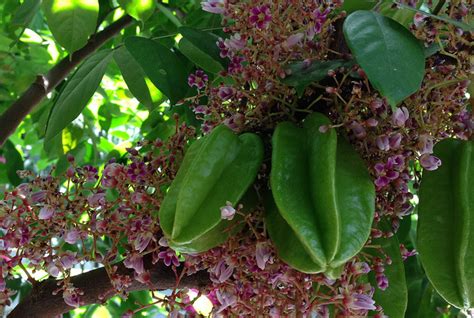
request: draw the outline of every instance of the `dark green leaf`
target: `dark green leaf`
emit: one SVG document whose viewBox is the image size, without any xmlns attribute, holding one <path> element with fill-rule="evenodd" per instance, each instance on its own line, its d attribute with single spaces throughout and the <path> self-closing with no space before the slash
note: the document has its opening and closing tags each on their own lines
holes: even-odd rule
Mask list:
<svg viewBox="0 0 474 318">
<path fill-rule="evenodd" d="M 186 27 L 181 27 L 179 30 L 183 37 L 179 43 L 179 48 L 182 53 L 198 66 L 207 71 L 213 73 L 217 73 L 223 70 L 225 62 L 220 56 L 219 49 L 216 44 L 218 37 L 210 33 Z"/>
<path fill-rule="evenodd" d="M 145 80 L 145 74 L 143 70 L 130 53 L 125 47 L 121 47 L 115 50 L 114 54 L 114 58 L 122 74 L 123 78 L 127 85 L 130 91 L 137 99 L 139 101 L 149 108 L 153 106 L 152 96 L 151 98 L 150 92 Z"/>
<path fill-rule="evenodd" d="M 346 40 L 356 60 L 365 72 L 372 85 L 385 97 L 393 107 L 420 88 L 424 76 L 425 66 L 423 48 L 415 37 L 405 28 L 400 24 L 393 20 L 371 11 L 356 11 L 347 17 L 343 27 Z"/>
<path fill-rule="evenodd" d="M 100 83 L 110 60 L 112 56 L 112 50 L 102 50 L 88 58 L 77 70 L 71 77 L 64 88 L 61 92 L 51 112 L 46 130 L 46 140 L 49 140 L 56 135 L 79 115 L 90 99 L 93 95 Z"/>
<path fill-rule="evenodd" d="M 172 11 L 160 3 L 158 3 L 156 4 L 160 12 L 161 12 L 178 28 L 182 26 L 182 24 L 178 18 L 174 15 Z"/>
<path fill-rule="evenodd" d="M 346 11 L 347 13 L 351 13 L 358 10 L 368 10 L 373 8 L 379 1 L 377 0 L 345 0 L 342 7 L 342 10 Z"/>
<path fill-rule="evenodd" d="M 401 255 L 398 241 L 396 236 L 389 238 L 383 238 L 374 240 L 373 245 L 380 245 L 385 253 L 392 259 L 392 265 L 385 265 L 385 269 L 384 273 L 388 279 L 389 283 L 388 288 L 383 291 L 376 287 L 376 289 L 373 297 L 377 305 L 380 305 L 384 309 L 384 314 L 392 318 L 402 318 L 404 317 L 407 304 L 407 290 L 404 265 Z M 370 272 L 369 277 L 373 286 L 377 286 L 375 278 L 374 272 Z M 389 226 L 384 222 L 382 225 L 384 231 L 389 230 Z M 373 249 L 369 252 L 373 254 Z M 376 255 L 380 257 L 382 255 Z"/>
<path fill-rule="evenodd" d="M 118 0 L 120 5 L 129 15 L 138 20 L 142 21 L 146 21 L 154 12 L 156 8 L 155 0 Z"/>
<path fill-rule="evenodd" d="M 185 96 L 188 89 L 187 82 L 188 71 L 184 64 L 176 54 L 164 46 L 153 40 L 141 37 L 130 37 L 125 40 L 125 44 L 130 53 L 141 66 L 145 73 L 157 88 L 161 90 L 170 100 L 171 104 L 175 104 Z"/>
<path fill-rule="evenodd" d="M 49 27 L 55 39 L 60 44 L 70 52 L 73 52 L 83 47 L 86 43 L 90 35 L 94 34 L 98 17 L 99 7 L 98 0 L 43 0 L 43 8 L 47 21 Z"/>
<path fill-rule="evenodd" d="M 5 158 L 6 162 L 5 164 L 7 172 L 7 175 L 11 183 L 16 186 L 20 184 L 22 180 L 17 173 L 18 170 L 23 170 L 24 168 L 23 158 L 16 148 L 12 142 L 8 140 L 3 147 L 3 154 Z"/>
<path fill-rule="evenodd" d="M 25 0 L 15 13 L 14 15 L 11 23 L 14 25 L 20 26 L 27 27 L 39 10 L 41 4 L 41 0 Z"/>
</svg>

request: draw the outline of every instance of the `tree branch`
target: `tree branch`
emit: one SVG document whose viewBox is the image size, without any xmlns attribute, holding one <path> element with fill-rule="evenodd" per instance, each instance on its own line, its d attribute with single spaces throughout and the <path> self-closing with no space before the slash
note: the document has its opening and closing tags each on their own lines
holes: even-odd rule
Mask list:
<svg viewBox="0 0 474 318">
<path fill-rule="evenodd" d="M 51 293 L 58 289 L 57 280 L 49 279 L 37 284 L 26 298 L 8 315 L 8 318 L 50 318 L 67 312 L 74 309 L 66 304 L 63 299 L 61 291 L 56 296 Z M 85 294 L 80 299 L 87 305 L 102 302 L 98 296 L 105 296 L 104 300 L 116 295 L 105 269 L 100 268 L 72 277 L 71 281 L 74 286 L 81 289 Z M 151 275 L 152 286 L 147 285 L 134 280 L 132 284 L 127 290 L 131 291 L 148 290 L 152 289 L 159 290 L 171 289 L 175 287 L 176 281 L 175 274 L 170 267 L 165 266 L 162 262 L 153 266 L 149 257 L 145 259 L 145 268 L 149 270 Z M 179 287 L 201 288 L 209 284 L 209 274 L 203 270 L 189 276 L 185 276 L 181 279 Z M 125 267 L 121 262 L 118 266 L 117 274 L 124 275 L 134 276 L 134 271 Z"/>
<path fill-rule="evenodd" d="M 93 35 L 85 46 L 71 55 L 66 56 L 45 75 L 39 75 L 36 80 L 4 113 L 0 115 L 0 147 L 15 130 L 21 122 L 45 96 L 55 88 L 67 75 L 73 71 L 75 67 L 104 44 L 107 41 L 113 37 L 124 28 L 130 24 L 133 20 L 130 16 L 126 15 L 113 23 L 100 32 Z"/>
</svg>

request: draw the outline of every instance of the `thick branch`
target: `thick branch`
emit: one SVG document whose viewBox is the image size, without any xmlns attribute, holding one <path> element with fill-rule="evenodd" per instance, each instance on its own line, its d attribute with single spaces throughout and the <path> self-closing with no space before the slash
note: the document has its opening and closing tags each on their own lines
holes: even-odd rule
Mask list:
<svg viewBox="0 0 474 318">
<path fill-rule="evenodd" d="M 93 35 L 85 46 L 71 55 L 66 56 L 45 75 L 38 76 L 35 82 L 0 116 L 0 147 L 5 142 L 8 137 L 12 134 L 21 122 L 46 95 L 50 92 L 79 64 L 86 58 L 133 21 L 131 17 L 126 15 L 110 25 L 100 32 Z"/>
<path fill-rule="evenodd" d="M 73 309 L 64 302 L 61 291 L 56 296 L 51 293 L 59 288 L 56 280 L 47 280 L 40 283 L 33 288 L 31 292 L 8 316 L 8 318 L 50 318 L 67 312 Z M 85 305 L 100 303 L 99 296 L 106 296 L 102 299 L 106 300 L 115 294 L 106 271 L 103 267 L 74 277 L 71 280 L 74 286 L 81 289 L 84 293 L 81 299 Z M 151 276 L 152 286 L 146 285 L 134 280 L 128 291 L 148 290 L 153 289 L 160 290 L 171 289 L 175 287 L 176 281 L 175 273 L 161 262 L 156 265 L 152 265 L 150 260 L 146 258 L 145 268 L 149 269 Z M 200 288 L 209 284 L 209 276 L 207 272 L 201 271 L 189 276 L 184 276 L 180 282 L 179 287 Z M 118 274 L 125 275 L 134 276 L 134 271 L 125 267 L 119 263 Z"/>
</svg>

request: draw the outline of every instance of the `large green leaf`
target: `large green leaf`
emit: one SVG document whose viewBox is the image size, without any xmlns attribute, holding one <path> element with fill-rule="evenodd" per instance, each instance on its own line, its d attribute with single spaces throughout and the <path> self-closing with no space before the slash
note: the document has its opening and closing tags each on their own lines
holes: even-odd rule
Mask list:
<svg viewBox="0 0 474 318">
<path fill-rule="evenodd" d="M 98 0 L 43 0 L 43 8 L 47 21 L 49 27 L 56 41 L 70 52 L 73 52 L 81 48 L 86 44 L 88 39 L 95 31 L 98 16 L 99 8 Z"/>
<path fill-rule="evenodd" d="M 14 25 L 21 26 L 25 27 L 29 25 L 29 24 L 37 13 L 39 11 L 41 3 L 41 0 L 25 0 L 15 13 L 14 15 L 11 23 Z"/>
<path fill-rule="evenodd" d="M 370 82 L 389 102 L 393 107 L 420 88 L 424 75 L 425 69 L 424 54 L 422 46 L 417 40 L 405 27 L 393 20 L 371 11 L 356 11 L 347 17 L 344 23 L 343 29 L 346 40 L 355 58 L 367 75 Z"/>
<path fill-rule="evenodd" d="M 179 43 L 179 48 L 182 53 L 198 66 L 207 71 L 213 73 L 218 73 L 224 69 L 224 60 L 220 57 L 219 49 L 216 44 L 218 38 L 213 34 L 187 27 L 181 27 L 179 30 L 183 37 Z"/>
<path fill-rule="evenodd" d="M 381 238 L 373 241 L 373 245 L 380 245 L 384 252 L 390 257 L 392 264 L 386 265 L 384 273 L 388 279 L 389 285 L 387 289 L 383 290 L 376 287 L 376 290 L 373 297 L 376 302 L 376 304 L 382 306 L 384 314 L 392 318 L 403 318 L 407 307 L 408 297 L 408 293 L 406 284 L 404 264 L 400 251 L 397 237 L 395 235 L 390 238 Z M 375 273 L 371 272 L 369 276 L 373 286 L 376 286 Z M 382 222 L 383 231 L 389 231 L 390 227 L 386 223 Z M 368 249 L 367 251 L 372 254 L 375 254 L 374 249 Z M 381 257 L 382 255 L 374 255 Z"/>
<path fill-rule="evenodd" d="M 424 171 L 419 193 L 417 247 L 423 267 L 429 280 L 440 295 L 450 303 L 459 308 L 474 308 L 474 154 L 474 141 L 465 141 L 449 139 L 438 143 L 434 150 L 436 156 L 442 160 L 442 164 L 436 171 Z"/>
<path fill-rule="evenodd" d="M 187 81 L 188 71 L 182 60 L 172 51 L 166 47 L 153 40 L 141 37 L 133 37 L 126 38 L 125 43 L 126 47 L 156 87 L 162 91 L 170 100 L 173 105 L 185 96 L 188 90 Z"/>
<path fill-rule="evenodd" d="M 128 50 L 124 47 L 120 47 L 114 51 L 114 58 L 121 71 L 123 78 L 127 85 L 131 93 L 142 103 L 149 108 L 152 107 L 153 103 L 151 95 L 145 79 L 146 75 L 141 67 L 135 60 Z"/>
<path fill-rule="evenodd" d="M 156 8 L 155 0 L 118 0 L 120 5 L 129 15 L 138 20 L 142 21 L 146 21 L 154 12 Z"/>
<path fill-rule="evenodd" d="M 46 139 L 49 140 L 56 135 L 80 114 L 98 87 L 106 70 L 108 64 L 112 56 L 112 50 L 107 49 L 98 52 L 87 59 L 76 71 L 65 85 L 52 109 L 48 122 L 46 130 Z"/>
</svg>

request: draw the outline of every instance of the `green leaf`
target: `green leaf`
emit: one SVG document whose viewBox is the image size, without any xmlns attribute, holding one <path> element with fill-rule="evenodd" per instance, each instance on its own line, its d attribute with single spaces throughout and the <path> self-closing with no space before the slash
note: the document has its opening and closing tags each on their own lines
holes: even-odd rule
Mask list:
<svg viewBox="0 0 474 318">
<path fill-rule="evenodd" d="M 358 10 L 368 10 L 373 8 L 379 1 L 377 0 L 345 0 L 342 7 L 340 8 L 350 14 L 351 13 Z"/>
<path fill-rule="evenodd" d="M 17 173 L 18 170 L 24 170 L 24 164 L 23 159 L 21 155 L 15 147 L 11 141 L 7 140 L 3 148 L 3 154 L 6 161 L 5 166 L 6 164 L 7 175 L 12 185 L 16 186 L 20 184 L 22 180 Z"/>
<path fill-rule="evenodd" d="M 181 27 L 179 30 L 183 37 L 179 43 L 179 48 L 182 53 L 198 66 L 207 71 L 216 74 L 224 69 L 224 61 L 220 56 L 219 49 L 216 44 L 218 37 L 210 33 L 187 27 Z"/>
<path fill-rule="evenodd" d="M 394 20 L 398 22 L 407 28 L 412 24 L 414 20 L 415 12 L 411 10 L 405 8 L 393 7 L 393 0 L 384 0 L 377 9 L 381 14 Z M 416 6 L 417 8 L 421 7 L 423 1 L 418 0 Z"/>
<path fill-rule="evenodd" d="M 27 27 L 39 10 L 41 5 L 41 0 L 25 0 L 15 13 L 12 19 L 11 23 L 14 25 Z"/>
<path fill-rule="evenodd" d="M 128 50 L 124 47 L 120 47 L 114 51 L 114 58 L 122 74 L 124 80 L 131 93 L 142 103 L 150 109 L 153 105 L 152 98 L 145 79 L 146 75 L 141 67 L 135 60 Z"/>
<path fill-rule="evenodd" d="M 474 26 L 472 26 L 466 23 L 449 18 L 448 17 L 435 15 L 425 11 L 420 10 L 404 4 L 395 1 L 392 2 L 403 8 L 409 10 L 419 13 L 438 20 L 451 24 L 465 31 L 472 32 L 474 31 Z"/>
<path fill-rule="evenodd" d="M 60 93 L 52 109 L 47 125 L 45 139 L 49 140 L 56 135 L 79 115 L 87 104 L 99 85 L 106 70 L 108 64 L 112 56 L 112 50 L 107 49 L 97 52 L 86 60 L 76 71 L 65 85 L 64 89 Z"/>
<path fill-rule="evenodd" d="M 99 8 L 98 0 L 43 0 L 43 8 L 48 25 L 54 37 L 58 43 L 71 53 L 81 48 L 86 44 L 88 39 L 95 31 L 98 16 Z"/>
<path fill-rule="evenodd" d="M 394 235 L 393 237 L 376 239 L 373 241 L 373 245 L 380 245 L 384 252 L 389 256 L 392 261 L 392 265 L 385 265 L 385 269 L 384 273 L 388 279 L 389 285 L 387 289 L 382 290 L 377 287 L 374 271 L 369 274 L 369 278 L 372 284 L 376 289 L 373 298 L 376 302 L 376 304 L 381 306 L 384 310 L 384 314 L 392 318 L 403 318 L 407 307 L 408 297 L 408 293 L 406 284 L 404 264 L 400 252 L 398 238 Z M 384 231 L 389 231 L 390 227 L 386 222 L 382 222 L 382 227 Z M 374 249 L 366 249 L 367 252 L 382 258 L 382 256 L 374 252 Z"/>
<path fill-rule="evenodd" d="M 323 61 L 319 61 L 315 60 L 317 61 L 313 61 L 308 65 L 307 63 L 302 61 L 298 62 L 290 63 L 286 68 L 290 73 L 282 82 L 290 86 L 296 87 L 298 91 L 304 90 L 310 83 L 317 82 L 325 78 L 330 70 L 335 70 L 341 67 L 351 68 L 354 64 L 354 61 L 337 60 Z"/>
<path fill-rule="evenodd" d="M 437 144 L 434 150 L 434 155 L 441 159 L 442 165 L 435 171 L 424 171 L 419 193 L 417 247 L 421 262 L 428 278 L 439 294 L 450 303 L 459 308 L 474 308 L 474 166 L 474 141 L 464 141 L 452 139 L 446 139 Z"/>
<path fill-rule="evenodd" d="M 182 24 L 178 18 L 174 15 L 172 11 L 160 3 L 158 3 L 156 4 L 160 12 L 162 12 L 168 19 L 170 21 L 178 28 L 182 26 Z"/>
<path fill-rule="evenodd" d="M 125 45 L 128 50 L 142 68 L 145 73 L 157 88 L 161 90 L 170 100 L 171 104 L 175 104 L 185 96 L 188 89 L 187 82 L 188 71 L 181 59 L 172 51 L 164 46 L 153 40 L 141 37 L 130 37 L 125 40 Z"/>
<path fill-rule="evenodd" d="M 150 18 L 156 9 L 155 0 L 118 0 L 120 5 L 128 14 L 134 18 L 143 22 Z"/>
<path fill-rule="evenodd" d="M 423 48 L 415 37 L 405 28 L 400 24 L 393 20 L 371 11 L 356 11 L 347 17 L 344 23 L 343 29 L 346 40 L 358 64 L 362 67 L 371 83 L 388 101 L 393 107 L 420 88 L 425 73 L 425 65 Z"/>
</svg>

